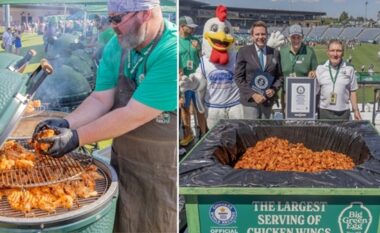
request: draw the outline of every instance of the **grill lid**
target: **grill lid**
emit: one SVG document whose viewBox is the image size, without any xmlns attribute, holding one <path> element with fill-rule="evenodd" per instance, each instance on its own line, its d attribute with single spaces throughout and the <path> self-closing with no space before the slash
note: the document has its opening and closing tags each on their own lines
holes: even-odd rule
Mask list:
<svg viewBox="0 0 380 233">
<path fill-rule="evenodd" d="M 55 74 L 51 75 L 41 86 L 38 90 L 35 96 L 36 98 L 41 100 L 44 103 L 50 103 L 55 101 L 53 100 L 63 99 L 85 94 L 87 95 L 91 93 L 91 88 L 88 82 L 84 76 L 80 73 L 76 71 L 72 68 L 66 65 L 62 65 L 57 68 Z M 56 84 L 59 83 L 59 85 Z"/>
<path fill-rule="evenodd" d="M 32 98 L 36 90 L 47 76 L 52 73 L 53 69 L 52 68 L 45 59 L 42 59 L 39 67 L 28 77 L 27 75 L 14 72 L 4 69 L 0 69 L 0 80 L 1 78 L 0 87 L 0 148 L 15 127 L 28 103 Z"/>
<path fill-rule="evenodd" d="M 22 56 L 17 55 L 9 53 L 1 53 L 0 56 L 0 69 L 6 69 L 10 66 L 16 64 L 16 62 L 22 59 Z"/>
</svg>

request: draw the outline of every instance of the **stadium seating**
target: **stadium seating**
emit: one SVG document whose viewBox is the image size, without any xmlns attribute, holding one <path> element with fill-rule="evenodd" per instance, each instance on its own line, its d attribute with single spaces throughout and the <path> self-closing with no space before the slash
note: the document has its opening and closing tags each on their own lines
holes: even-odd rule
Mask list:
<svg viewBox="0 0 380 233">
<path fill-rule="evenodd" d="M 312 28 L 310 32 L 308 33 L 307 37 L 312 40 L 319 40 L 321 39 L 323 34 L 328 28 L 328 26 L 317 26 L 313 28 Z"/>
<path fill-rule="evenodd" d="M 310 27 L 302 27 L 304 36 L 308 36 L 308 35 L 310 32 L 312 28 Z"/>
<path fill-rule="evenodd" d="M 287 26 L 287 28 L 286 26 L 282 32 L 283 35 L 287 37 L 289 34 L 289 26 Z"/>
<path fill-rule="evenodd" d="M 357 38 L 359 41 L 366 42 L 371 42 L 375 41 L 375 40 L 380 34 L 380 28 L 366 28 L 359 34 Z"/>
<path fill-rule="evenodd" d="M 335 39 L 340 39 L 339 35 L 342 33 L 343 29 L 344 28 L 328 28 L 322 36 L 322 39 L 326 40 Z"/>
<path fill-rule="evenodd" d="M 347 29 L 346 27 L 340 35 L 340 39 L 345 40 L 351 40 L 356 39 L 357 35 L 362 31 L 363 31 L 363 28 L 361 27 L 348 27 Z"/>
<path fill-rule="evenodd" d="M 273 32 L 280 31 L 281 32 L 285 29 L 282 27 L 268 27 L 268 32 L 269 34 Z"/>
</svg>

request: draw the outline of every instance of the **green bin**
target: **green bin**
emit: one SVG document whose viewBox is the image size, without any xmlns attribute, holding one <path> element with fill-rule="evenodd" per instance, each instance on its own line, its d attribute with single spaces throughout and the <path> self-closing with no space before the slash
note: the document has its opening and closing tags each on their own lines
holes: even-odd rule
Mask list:
<svg viewBox="0 0 380 233">
<path fill-rule="evenodd" d="M 380 227 L 380 161 L 379 136 L 375 128 L 367 121 L 345 122 L 304 122 L 231 120 L 222 121 L 199 142 L 180 163 L 179 193 L 185 197 L 188 233 L 234 233 L 238 232 L 253 233 L 380 233 Z M 318 173 L 283 172 L 270 172 L 247 169 L 236 170 L 232 167 L 248 146 L 252 146 L 258 141 L 271 136 L 283 137 L 293 143 L 300 142 L 314 151 L 322 148 L 344 153 L 352 158 L 357 166 L 351 171 L 326 171 Z"/>
</svg>

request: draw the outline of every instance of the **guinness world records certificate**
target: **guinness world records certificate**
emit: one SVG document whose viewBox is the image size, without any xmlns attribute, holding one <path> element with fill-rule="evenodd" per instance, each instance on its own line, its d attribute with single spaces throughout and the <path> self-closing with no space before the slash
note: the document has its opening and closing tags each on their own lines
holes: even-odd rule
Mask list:
<svg viewBox="0 0 380 233">
<path fill-rule="evenodd" d="M 311 78 L 305 77 L 286 77 L 286 110 L 285 118 L 291 120 L 315 120 L 316 102 L 316 80 Z"/>
</svg>

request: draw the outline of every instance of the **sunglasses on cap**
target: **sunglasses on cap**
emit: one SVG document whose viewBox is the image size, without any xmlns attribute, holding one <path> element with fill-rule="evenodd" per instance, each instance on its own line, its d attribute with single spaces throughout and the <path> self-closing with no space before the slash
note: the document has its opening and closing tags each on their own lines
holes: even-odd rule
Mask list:
<svg viewBox="0 0 380 233">
<path fill-rule="evenodd" d="M 118 24 L 122 21 L 123 17 L 131 13 L 134 13 L 132 14 L 131 14 L 130 18 L 137 14 L 139 12 L 124 12 L 126 13 L 122 13 L 114 16 L 108 16 L 108 22 L 111 23 Z"/>
</svg>

